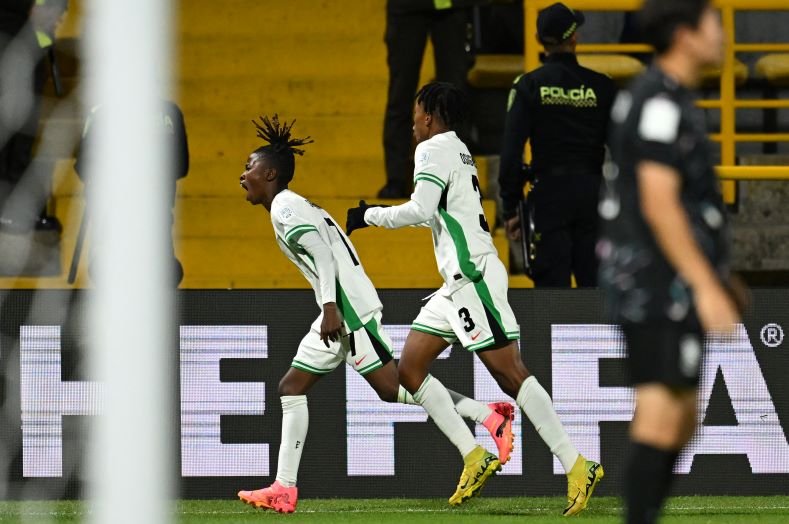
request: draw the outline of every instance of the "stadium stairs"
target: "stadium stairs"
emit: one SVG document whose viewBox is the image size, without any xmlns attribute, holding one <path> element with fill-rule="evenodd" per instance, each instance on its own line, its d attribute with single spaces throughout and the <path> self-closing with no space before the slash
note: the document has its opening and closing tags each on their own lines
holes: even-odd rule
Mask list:
<svg viewBox="0 0 789 524">
<path fill-rule="evenodd" d="M 179 182 L 174 233 L 177 255 L 186 270 L 182 288 L 304 288 L 307 283 L 276 247 L 266 210 L 248 205 L 237 181 L 249 153 L 261 144 L 250 119 L 277 112 L 284 119 L 295 119 L 294 136 L 310 135 L 315 141 L 298 160 L 292 188 L 328 210 L 342 224 L 346 209 L 361 199 L 372 201 L 384 181 L 382 131 L 387 82 L 386 51 L 383 39 L 386 13 L 382 2 L 356 2 L 351 10 L 344 2 L 229 0 L 222 1 L 190 0 L 179 5 L 176 63 L 177 99 L 184 112 L 191 155 L 190 174 Z M 397 288 L 420 287 L 431 288 L 440 285 L 428 229 L 412 228 L 396 231 L 362 230 L 352 236 L 367 272 L 378 287 Z M 83 205 L 81 184 L 74 173 L 71 149 L 64 147 L 50 155 L 55 165 L 53 210 L 64 224 L 59 277 L 14 280 L 14 287 L 64 287 Z M 60 34 L 70 40 L 79 37 L 80 1 L 72 1 L 72 11 Z M 67 136 L 78 137 L 81 119 L 72 113 L 47 123 L 62 128 Z M 503 260 L 508 261 L 507 241 L 499 231 L 494 238 Z M 495 224 L 495 203 L 485 199 L 484 206 L 489 223 Z M 89 286 L 83 257 L 77 285 Z M 431 79 L 432 66 L 429 49 L 422 79 Z M 487 178 L 482 160 L 480 176 L 484 191 Z M 516 277 L 514 283 L 529 285 Z"/>
</svg>

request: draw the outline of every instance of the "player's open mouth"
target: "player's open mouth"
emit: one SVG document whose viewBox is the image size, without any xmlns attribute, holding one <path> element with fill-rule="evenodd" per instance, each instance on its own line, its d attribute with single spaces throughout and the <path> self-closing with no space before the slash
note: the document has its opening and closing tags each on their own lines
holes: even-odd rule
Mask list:
<svg viewBox="0 0 789 524">
<path fill-rule="evenodd" d="M 247 187 L 244 182 L 240 182 L 240 186 L 245 190 L 247 190 Z"/>
</svg>

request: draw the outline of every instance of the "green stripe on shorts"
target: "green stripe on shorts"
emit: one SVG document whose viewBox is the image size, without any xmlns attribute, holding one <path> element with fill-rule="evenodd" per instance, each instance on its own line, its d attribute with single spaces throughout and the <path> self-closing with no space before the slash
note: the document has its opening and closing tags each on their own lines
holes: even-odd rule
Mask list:
<svg viewBox="0 0 789 524">
<path fill-rule="evenodd" d="M 389 345 L 385 343 L 384 338 L 380 333 L 380 328 L 374 316 L 369 322 L 364 325 L 364 326 L 368 333 L 372 336 L 387 350 L 390 355 L 393 355 L 393 350 Z"/>
<path fill-rule="evenodd" d="M 299 361 L 293 360 L 291 364 L 291 367 L 313 374 L 322 375 L 329 373 L 334 369 L 328 369 L 322 370 L 309 365 Z"/>
<path fill-rule="evenodd" d="M 413 323 L 411 327 L 412 330 L 418 331 L 433 335 L 436 335 L 443 338 L 449 338 L 453 339 L 457 337 L 453 332 L 449 332 L 437 329 L 432 327 L 417 323 Z"/>
<path fill-rule="evenodd" d="M 494 337 L 490 337 L 475 344 L 470 345 L 465 348 L 466 349 L 473 352 L 478 350 L 489 346 L 495 343 Z"/>
<path fill-rule="evenodd" d="M 494 302 L 486 283 L 482 280 L 473 283 L 476 291 L 483 305 L 492 315 L 498 324 L 503 333 L 507 334 L 501 318 L 501 314 L 494 305 Z"/>
<path fill-rule="evenodd" d="M 370 365 L 363 368 L 357 370 L 357 372 L 361 375 L 365 375 L 382 367 L 383 365 L 380 360 L 378 360 Z"/>
</svg>

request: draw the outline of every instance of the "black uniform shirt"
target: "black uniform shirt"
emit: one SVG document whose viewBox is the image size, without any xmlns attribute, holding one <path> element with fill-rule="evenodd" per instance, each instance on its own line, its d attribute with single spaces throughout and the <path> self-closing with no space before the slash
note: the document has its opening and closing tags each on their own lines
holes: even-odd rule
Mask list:
<svg viewBox="0 0 789 524">
<path fill-rule="evenodd" d="M 656 162 L 674 168 L 681 178 L 681 203 L 689 219 L 695 239 L 703 252 L 724 282 L 728 280 L 729 266 L 729 230 L 726 213 L 715 172 L 703 114 L 695 105 L 693 95 L 654 66 L 635 81 L 629 90 L 619 95 L 612 111 L 612 129 L 609 143 L 616 167 L 605 174 L 605 185 L 600 207 L 603 223 L 603 234 L 597 250 L 601 257 L 600 283 L 607 293 L 614 318 L 617 322 L 638 323 L 659 319 L 682 322 L 692 314 L 692 297 L 689 287 L 665 258 L 642 214 L 637 183 L 637 166 L 643 161 Z"/>
<path fill-rule="evenodd" d="M 600 173 L 604 160 L 609 116 L 616 90 L 613 81 L 608 77 L 579 65 L 573 53 L 556 53 L 548 55 L 544 66 L 518 78 L 511 91 L 501 153 L 500 186 L 505 218 L 513 217 L 522 198 L 524 182 L 522 164 L 524 145 L 528 139 L 531 145 L 533 170 L 536 174 L 549 176 L 552 171 L 568 173 Z"/>
</svg>

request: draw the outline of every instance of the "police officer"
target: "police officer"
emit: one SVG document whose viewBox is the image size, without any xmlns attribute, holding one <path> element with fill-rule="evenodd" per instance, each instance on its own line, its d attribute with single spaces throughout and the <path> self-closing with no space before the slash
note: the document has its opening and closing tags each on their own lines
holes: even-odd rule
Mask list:
<svg viewBox="0 0 789 524">
<path fill-rule="evenodd" d="M 601 285 L 606 291 L 613 320 L 621 325 L 628 349 L 630 377 L 636 389 L 636 408 L 630 431 L 633 446 L 625 476 L 626 523 L 632 524 L 655 523 L 669 489 L 673 467 L 679 452 L 694 432 L 696 421 L 696 397 L 706 332 L 733 332 L 743 301 L 729 274 L 729 226 L 716 175 L 703 112 L 695 107 L 693 91 L 704 66 L 719 66 L 722 60 L 724 36 L 719 15 L 711 0 L 646 0 L 641 15 L 644 37 L 658 53 L 653 66 L 618 97 L 612 112 L 611 152 L 616 168 L 607 171 L 601 206 L 603 233 L 598 250 L 601 256 Z"/>
<path fill-rule="evenodd" d="M 557 2 L 541 11 L 538 17 L 538 37 L 548 53 L 543 66 L 516 79 L 510 94 L 502 150 L 499 182 L 506 228 L 511 241 L 522 238 L 527 248 L 526 262 L 527 272 L 538 287 L 570 287 L 572 273 L 579 286 L 596 286 L 597 262 L 595 253 L 598 225 L 597 206 L 610 110 L 617 89 L 609 77 L 580 66 L 575 55 L 578 28 L 584 23 L 584 15 Z M 525 169 L 522 162 L 524 146 L 527 140 L 531 143 L 532 161 L 530 170 Z M 530 178 L 533 186 L 521 213 L 520 209 L 524 186 Z"/>
<path fill-rule="evenodd" d="M 170 175 L 164 186 L 167 199 L 152 199 L 153 202 L 166 202 L 170 209 L 174 211 L 176 200 L 176 182 L 187 176 L 189 169 L 189 152 L 188 141 L 183 113 L 177 104 L 171 101 L 162 101 L 159 111 L 150 116 L 156 120 L 158 135 L 165 143 L 170 156 Z M 86 185 L 87 205 L 91 208 L 90 180 L 86 166 L 91 162 L 96 138 L 106 124 L 101 106 L 96 106 L 91 111 L 84 125 L 82 139 L 77 152 L 74 168 L 79 177 Z M 169 248 L 172 254 L 172 267 L 171 282 L 177 287 L 183 278 L 183 267 L 175 255 L 172 237 L 172 221 L 171 219 Z M 141 203 L 140 212 L 144 212 L 145 207 L 150 203 Z M 89 273 L 92 278 L 95 269 L 91 263 Z M 101 217 L 96 217 L 99 224 L 105 221 Z M 101 249 L 101 246 L 92 245 L 93 250 Z M 99 174 L 91 173 L 95 177 Z"/>
</svg>

